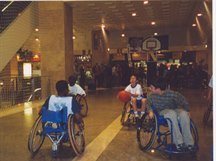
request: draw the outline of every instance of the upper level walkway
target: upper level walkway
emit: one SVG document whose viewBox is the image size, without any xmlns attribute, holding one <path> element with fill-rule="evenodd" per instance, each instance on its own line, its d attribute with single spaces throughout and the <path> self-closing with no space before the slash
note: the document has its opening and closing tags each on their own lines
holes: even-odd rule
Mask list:
<svg viewBox="0 0 216 161">
<path fill-rule="evenodd" d="M 119 90 L 113 89 L 108 90 L 102 90 L 88 93 L 89 115 L 84 119 L 85 125 L 86 151 L 80 158 L 75 157 L 70 148 L 64 145 L 61 151 L 59 158 L 51 158 L 51 146 L 50 141 L 46 139 L 39 152 L 33 159 L 28 151 L 27 144 L 28 136 L 31 128 L 37 116 L 38 108 L 39 110 L 44 100 L 27 104 L 21 104 L 13 108 L 7 109 L 0 111 L 0 161 L 10 161 L 14 160 L 19 161 L 49 161 L 53 160 L 60 161 L 70 161 L 74 160 L 91 161 L 166 161 L 170 159 L 164 154 L 157 151 L 154 153 L 146 153 L 140 150 L 136 141 L 136 132 L 135 128 L 122 127 L 120 124 L 120 117 L 123 104 L 116 99 L 116 95 Z M 191 111 L 191 116 L 197 126 L 199 134 L 199 146 L 200 148 L 195 159 L 188 156 L 183 156 L 175 157 L 171 160 L 178 161 L 210 161 L 212 155 L 213 133 L 213 129 L 210 124 L 206 127 L 203 126 L 202 121 L 204 110 L 207 108 L 204 97 L 204 91 L 200 90 L 192 90 L 187 89 L 185 90 L 179 91 L 184 94 L 190 103 Z"/>
</svg>

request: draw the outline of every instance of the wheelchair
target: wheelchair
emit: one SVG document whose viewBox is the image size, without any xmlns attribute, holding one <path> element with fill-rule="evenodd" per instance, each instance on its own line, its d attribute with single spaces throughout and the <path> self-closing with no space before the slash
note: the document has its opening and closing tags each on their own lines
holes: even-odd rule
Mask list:
<svg viewBox="0 0 216 161">
<path fill-rule="evenodd" d="M 88 113 L 88 106 L 86 98 L 86 96 L 77 94 L 77 95 L 74 96 L 77 101 L 79 104 L 81 108 L 80 114 L 82 117 L 86 117 Z"/>
<path fill-rule="evenodd" d="M 172 129 L 172 124 L 171 120 L 165 118 L 156 111 L 154 109 L 154 114 L 153 118 L 150 119 L 148 113 L 146 112 L 139 121 L 137 131 L 137 141 L 140 149 L 146 152 L 149 151 L 154 152 L 154 150 L 162 151 L 163 152 L 167 153 L 170 157 L 174 154 L 184 154 L 188 153 L 189 154 L 196 155 L 196 153 L 199 149 L 198 144 L 199 139 L 197 129 L 193 121 L 191 119 L 190 121 L 190 125 L 192 136 L 194 140 L 194 150 L 192 151 L 177 151 L 175 145 L 173 144 Z M 171 130 L 169 130 L 168 126 L 168 122 L 170 122 L 171 124 Z M 157 140 L 157 144 L 156 145 L 155 140 Z"/>
<path fill-rule="evenodd" d="M 210 117 L 211 114 L 213 110 L 213 105 L 209 105 L 209 106 L 206 110 L 203 116 L 203 124 L 206 126 L 208 124 Z"/>
<path fill-rule="evenodd" d="M 136 118 L 134 112 L 131 102 L 130 101 L 126 103 L 124 103 L 124 104 L 121 117 L 120 121 L 121 121 L 122 126 L 129 126 L 127 127 L 137 125 L 137 120 L 140 118 Z M 137 107 L 140 108 L 141 108 L 141 104 L 137 104 Z M 138 111 L 138 115 L 142 115 L 139 113 L 142 111 Z"/>
<path fill-rule="evenodd" d="M 63 144 L 64 143 L 69 143 L 71 147 L 73 152 L 77 155 L 81 155 L 84 151 L 85 150 L 85 146 L 84 129 L 80 128 L 78 120 L 77 120 L 73 114 L 69 114 L 67 117 L 67 108 L 65 107 L 61 110 L 56 112 L 54 111 L 47 110 L 47 108 L 46 107 L 42 107 L 41 111 L 41 115 L 39 115 L 34 124 L 30 132 L 28 139 L 28 149 L 32 155 L 32 157 L 35 156 L 40 149 L 46 137 L 48 137 L 52 143 L 52 155 L 53 157 L 57 157 L 59 152 L 59 146 Z"/>
<path fill-rule="evenodd" d="M 136 119 L 133 108 L 131 103 L 130 101 L 126 103 L 125 103 L 123 107 L 122 113 L 120 121 L 121 121 L 122 126 L 128 126 L 128 127 L 136 125 L 137 121 L 137 117 Z M 138 111 L 138 114 L 140 114 L 140 111 Z"/>
</svg>

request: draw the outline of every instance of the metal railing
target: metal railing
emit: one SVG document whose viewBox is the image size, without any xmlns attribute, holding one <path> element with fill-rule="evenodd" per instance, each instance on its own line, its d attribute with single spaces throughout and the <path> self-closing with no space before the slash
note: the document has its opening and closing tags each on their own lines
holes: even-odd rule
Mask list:
<svg viewBox="0 0 216 161">
<path fill-rule="evenodd" d="M 33 77 L 29 78 L 19 77 L 11 76 L 13 77 L 0 77 L 0 109 L 4 108 L 5 107 L 10 107 L 16 105 L 20 103 L 23 103 L 27 101 L 40 100 L 42 97 L 42 83 L 46 84 L 43 86 L 47 89 L 44 89 L 45 93 L 44 96 L 48 96 L 50 93 L 50 81 L 48 77 Z"/>
</svg>

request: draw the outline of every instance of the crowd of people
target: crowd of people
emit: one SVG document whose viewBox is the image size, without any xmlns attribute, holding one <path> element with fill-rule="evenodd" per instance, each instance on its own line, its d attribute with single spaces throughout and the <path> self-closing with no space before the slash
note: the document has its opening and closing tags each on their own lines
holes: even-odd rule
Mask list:
<svg viewBox="0 0 216 161">
<path fill-rule="evenodd" d="M 84 88 L 90 84 L 94 84 L 95 87 L 104 88 L 109 88 L 127 85 L 129 83 L 131 74 L 136 74 L 138 78 L 139 84 L 145 84 L 147 80 L 147 73 L 142 65 L 137 66 L 133 65 L 130 66 L 126 63 L 104 64 L 96 64 L 91 68 L 85 69 L 85 67 L 81 66 L 78 72 L 79 78 L 79 84 Z M 209 75 L 206 68 L 206 65 L 199 64 L 199 65 L 195 63 L 186 65 L 184 64 L 177 65 L 175 64 L 168 65 L 168 64 L 161 63 L 157 65 L 157 69 L 155 72 L 155 76 L 164 77 L 167 82 L 171 88 L 207 88 L 208 83 L 209 79 Z"/>
</svg>

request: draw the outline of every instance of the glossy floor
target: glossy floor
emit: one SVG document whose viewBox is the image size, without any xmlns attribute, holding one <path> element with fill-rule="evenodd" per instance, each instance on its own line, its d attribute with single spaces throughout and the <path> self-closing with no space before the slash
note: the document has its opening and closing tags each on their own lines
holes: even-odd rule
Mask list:
<svg viewBox="0 0 216 161">
<path fill-rule="evenodd" d="M 136 128 L 121 127 L 120 122 L 120 117 L 123 104 L 116 99 L 117 90 L 113 89 L 109 90 L 102 90 L 88 93 L 89 115 L 84 119 L 85 123 L 86 152 L 80 157 L 75 157 L 69 146 L 63 146 L 63 147 L 58 158 L 52 158 L 50 153 L 51 149 L 51 144 L 47 138 L 42 147 L 36 156 L 33 159 L 27 149 L 27 141 L 30 130 L 37 116 L 37 110 L 42 101 L 37 104 L 32 106 L 38 106 L 32 110 L 30 108 L 21 112 L 0 118 L 0 160 L 3 161 L 48 161 L 54 160 L 59 161 L 84 160 L 89 161 L 162 161 L 170 160 L 165 154 L 157 151 L 153 154 L 149 152 L 147 153 L 140 150 L 136 141 Z M 211 122 L 205 127 L 203 126 L 202 121 L 204 110 L 207 109 L 204 97 L 205 93 L 203 90 L 191 90 L 190 89 L 179 91 L 184 94 L 190 103 L 191 111 L 191 116 L 197 126 L 199 134 L 199 146 L 200 148 L 195 159 L 190 156 L 186 156 L 182 155 L 173 157 L 172 160 L 196 161 L 210 161 L 212 154 L 213 131 Z"/>
</svg>

